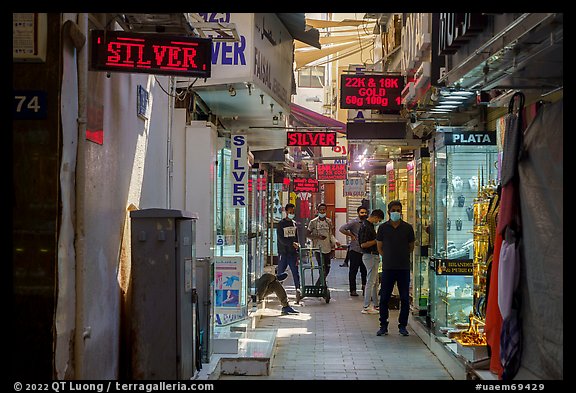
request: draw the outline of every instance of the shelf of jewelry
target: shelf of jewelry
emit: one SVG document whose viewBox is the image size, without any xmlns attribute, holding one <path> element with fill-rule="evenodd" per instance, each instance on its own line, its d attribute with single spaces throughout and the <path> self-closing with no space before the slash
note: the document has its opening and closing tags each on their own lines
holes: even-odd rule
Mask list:
<svg viewBox="0 0 576 393">
<path fill-rule="evenodd" d="M 438 154 L 435 162 L 436 172 L 435 212 L 434 216 L 435 226 L 435 242 L 434 253 L 436 258 L 460 259 L 474 259 L 475 255 L 474 246 L 474 202 L 478 195 L 479 188 L 491 177 L 495 167 L 489 167 L 495 158 L 495 153 L 479 150 L 475 150 L 460 146 L 446 146 L 445 151 Z M 436 298 L 441 301 L 435 303 L 435 318 L 439 326 L 451 327 L 468 321 L 470 314 L 474 314 L 474 276 L 457 276 L 436 276 Z"/>
</svg>

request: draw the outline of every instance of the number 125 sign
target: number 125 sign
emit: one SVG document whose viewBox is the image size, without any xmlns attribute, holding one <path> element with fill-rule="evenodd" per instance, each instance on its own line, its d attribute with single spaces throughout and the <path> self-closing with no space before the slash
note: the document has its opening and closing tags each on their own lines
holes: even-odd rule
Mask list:
<svg viewBox="0 0 576 393">
<path fill-rule="evenodd" d="M 392 114 L 396 114 L 400 112 L 402 99 L 401 94 L 404 87 L 404 78 L 399 75 L 384 75 L 386 74 L 372 75 L 342 74 L 341 77 L 340 109 L 377 109 L 383 113 Z"/>
</svg>

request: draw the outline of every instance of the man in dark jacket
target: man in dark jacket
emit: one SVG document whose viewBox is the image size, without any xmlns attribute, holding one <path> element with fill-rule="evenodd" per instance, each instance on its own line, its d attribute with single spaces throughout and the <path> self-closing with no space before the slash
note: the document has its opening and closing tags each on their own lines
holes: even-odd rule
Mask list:
<svg viewBox="0 0 576 393">
<path fill-rule="evenodd" d="M 280 275 L 289 267 L 292 273 L 295 288 L 297 292 L 297 299 L 299 299 L 300 289 L 300 278 L 297 265 L 298 251 L 300 246 L 298 242 L 297 232 L 297 228 L 294 221 L 295 215 L 295 205 L 289 202 L 285 207 L 286 217 L 279 222 L 277 226 L 277 239 L 279 259 L 277 269 L 277 274 Z"/>
</svg>

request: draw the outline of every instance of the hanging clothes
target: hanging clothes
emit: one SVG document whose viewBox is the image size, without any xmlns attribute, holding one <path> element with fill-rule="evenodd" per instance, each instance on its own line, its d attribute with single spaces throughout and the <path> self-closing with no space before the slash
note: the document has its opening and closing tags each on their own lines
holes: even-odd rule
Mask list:
<svg viewBox="0 0 576 393">
<path fill-rule="evenodd" d="M 509 111 L 506 121 L 506 126 L 504 140 L 500 182 L 502 187 L 500 205 L 500 210 L 497 229 L 505 238 L 504 233 L 507 226 L 511 226 L 513 230 L 518 230 L 520 225 L 518 171 L 517 166 L 523 139 L 522 135 L 524 130 L 522 118 L 522 114 L 524 106 L 524 93 L 517 92 L 512 97 L 509 104 Z M 519 103 L 517 113 L 514 113 L 514 104 L 517 96 Z"/>
<path fill-rule="evenodd" d="M 502 240 L 500 233 L 496 232 L 495 236 L 494 245 L 493 258 L 491 263 L 488 268 L 489 274 L 487 284 L 487 301 L 485 323 L 486 340 L 490 350 L 490 363 L 489 368 L 491 372 L 501 377 L 503 369 L 500 359 L 500 338 L 502 322 L 502 318 L 498 304 L 498 278 L 500 251 Z"/>
<path fill-rule="evenodd" d="M 521 239 L 521 233 L 518 164 L 521 155 L 524 129 L 522 120 L 525 97 L 523 93 L 517 92 L 512 97 L 509 103 L 508 114 L 506 122 L 501 172 L 501 192 L 497 231 L 503 237 L 498 268 L 498 305 L 502 318 L 502 324 L 500 338 L 500 359 L 502 366 L 501 378 L 507 380 L 513 379 L 519 368 L 522 349 L 522 331 L 519 316 L 520 301 L 518 287 L 521 261 L 518 250 Z M 513 108 L 518 101 L 518 106 L 516 112 Z"/>
<path fill-rule="evenodd" d="M 300 218 L 310 218 L 311 212 L 310 206 L 310 202 L 309 200 L 312 194 L 308 192 L 299 192 L 298 196 L 300 200 Z"/>
</svg>

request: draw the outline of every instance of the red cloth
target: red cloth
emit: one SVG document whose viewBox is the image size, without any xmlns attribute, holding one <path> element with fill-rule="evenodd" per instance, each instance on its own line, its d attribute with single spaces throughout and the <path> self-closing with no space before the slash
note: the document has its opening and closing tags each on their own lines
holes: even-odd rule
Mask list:
<svg viewBox="0 0 576 393">
<path fill-rule="evenodd" d="M 490 279 L 489 290 L 486 309 L 485 326 L 486 339 L 491 351 L 489 371 L 496 374 L 501 379 L 503 368 L 500 361 L 500 339 L 502 324 L 503 321 L 498 304 L 498 276 L 500 252 L 503 238 L 498 230 L 496 233 Z"/>
</svg>

